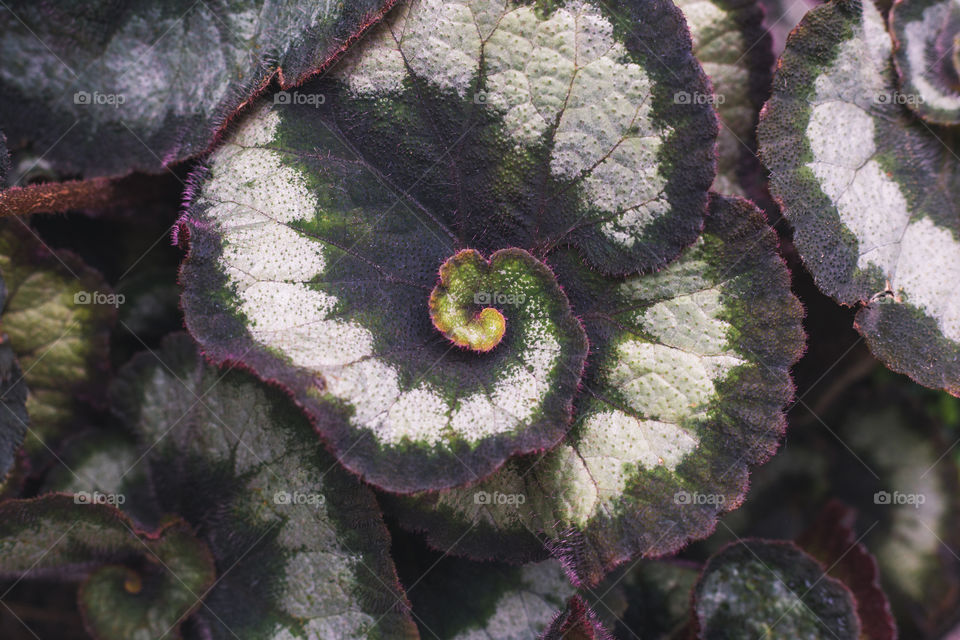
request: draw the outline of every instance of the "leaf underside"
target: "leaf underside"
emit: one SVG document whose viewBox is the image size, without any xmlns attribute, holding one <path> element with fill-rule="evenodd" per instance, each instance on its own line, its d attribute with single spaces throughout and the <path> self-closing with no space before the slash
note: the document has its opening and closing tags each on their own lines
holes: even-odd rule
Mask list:
<svg viewBox="0 0 960 640">
<path fill-rule="evenodd" d="M 853 509 L 835 499 L 826 505 L 810 528 L 797 541 L 798 545 L 828 569 L 828 574 L 844 583 L 853 594 L 857 607 L 857 614 L 862 626 L 861 639 L 866 640 L 896 640 L 897 628 L 890 608 L 890 604 L 880 585 L 880 573 L 876 559 L 872 556 L 863 543 L 859 542 L 853 527 L 856 514 Z"/>
</svg>

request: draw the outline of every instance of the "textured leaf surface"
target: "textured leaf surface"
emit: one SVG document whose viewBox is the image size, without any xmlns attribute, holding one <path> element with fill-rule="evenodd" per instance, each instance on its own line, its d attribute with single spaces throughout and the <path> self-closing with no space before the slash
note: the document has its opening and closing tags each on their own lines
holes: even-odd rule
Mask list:
<svg viewBox="0 0 960 640">
<path fill-rule="evenodd" d="M 882 16 L 871 2 L 841 0 L 810 11 L 790 40 L 775 79 L 772 98 L 765 107 L 759 133 L 761 153 L 771 173 L 771 189 L 795 228 L 795 243 L 820 288 L 843 304 L 863 304 L 856 320 L 872 351 L 890 367 L 925 385 L 960 394 L 960 301 L 955 284 L 960 276 L 960 213 L 955 196 L 960 172 L 951 137 L 933 130 L 901 103 L 891 55 L 892 44 Z"/>
<path fill-rule="evenodd" d="M 770 37 L 763 27 L 764 12 L 758 0 L 674 0 L 683 12 L 692 36 L 694 54 L 701 63 L 713 86 L 713 96 L 691 96 L 690 100 L 699 99 L 715 104 L 721 125 L 718 140 L 718 171 L 711 190 L 725 194 L 748 196 L 756 189 L 761 168 L 756 155 L 756 127 L 760 110 L 769 92 L 774 58 L 772 54 Z"/>
<path fill-rule="evenodd" d="M 776 447 L 785 426 L 780 408 L 793 396 L 788 371 L 803 346 L 799 304 L 790 292 L 788 272 L 776 252 L 776 240 L 758 211 L 744 200 L 714 199 L 702 238 L 673 264 L 656 274 L 610 282 L 585 269 L 572 252 L 558 254 L 551 263 L 589 333 L 591 352 L 582 395 L 577 400 L 573 427 L 566 441 L 548 453 L 512 460 L 490 477 L 473 486 L 405 500 L 395 505 L 405 526 L 426 530 L 432 543 L 455 552 L 487 558 L 508 556 L 520 560 L 544 555 L 546 548 L 563 560 L 577 579 L 594 584 L 613 566 L 637 554 L 656 555 L 673 552 L 692 537 L 703 537 L 712 530 L 718 513 L 738 505 L 746 488 L 747 465 L 765 461 Z"/>
<path fill-rule="evenodd" d="M 111 392 L 114 404 L 145 447 L 150 484 L 156 490 L 157 512 L 177 514 L 193 525 L 210 548 L 216 561 L 219 579 L 191 620 L 201 637 L 286 640 L 316 638 L 416 638 L 416 631 L 406 611 L 408 606 L 388 553 L 389 538 L 372 493 L 338 467 L 336 461 L 325 454 L 308 422 L 283 393 L 265 386 L 243 373 L 218 370 L 205 364 L 188 336 L 178 335 L 168 339 L 156 356 L 144 352 L 125 368 Z"/>
<path fill-rule="evenodd" d="M 901 81 L 900 90 L 907 104 L 923 119 L 936 124 L 957 124 L 960 120 L 960 50 L 957 39 L 960 34 L 960 4 L 954 0 L 941 1 L 925 0 L 901 0 L 894 3 L 890 13 L 890 29 L 895 41 L 894 58 Z"/>
<path fill-rule="evenodd" d="M 68 252 L 51 252 L 23 220 L 13 219 L 0 223 L 0 273 L 6 285 L 7 294 L 0 318 L 0 330 L 9 336 L 9 342 L 25 373 L 24 380 L 28 388 L 27 411 L 30 417 L 30 431 L 26 445 L 29 452 L 37 453 L 64 436 L 75 417 L 78 398 L 96 402 L 103 398 L 108 367 L 108 336 L 116 311 L 114 304 L 107 304 L 112 292 L 101 276 L 76 256 Z"/>
<path fill-rule="evenodd" d="M 815 640 L 857 640 L 860 630 L 853 597 L 840 581 L 824 575 L 824 569 L 818 562 L 791 543 L 756 540 L 749 540 L 730 545 L 709 561 L 695 590 L 694 610 L 700 638 L 707 640 L 735 637 L 776 637 Z"/>
<path fill-rule="evenodd" d="M 109 0 L 38 3 L 27 0 L 11 0 L 0 9 L 0 56 L 5 61 L 0 74 L 0 124 L 10 136 L 10 145 L 15 149 L 27 146 L 62 173 L 87 175 L 125 174 L 133 170 L 158 172 L 162 167 L 205 151 L 230 115 L 277 74 L 282 88 L 288 88 L 327 64 L 394 3 L 390 0 L 353 0 L 349 2 L 307 2 L 303 0 L 216 0 L 208 3 L 188 0 L 120 5 Z"/>
<path fill-rule="evenodd" d="M 191 248 L 182 275 L 187 326 L 216 361 L 239 361 L 293 391 L 342 462 L 374 484 L 398 492 L 449 487 L 486 476 L 511 455 L 552 447 L 565 433 L 586 350 L 584 334 L 569 310 L 562 283 L 543 264 L 548 255 L 574 243 L 592 265 L 623 273 L 661 265 L 696 237 L 712 171 L 716 123 L 709 105 L 674 104 L 676 90 L 706 91 L 706 80 L 690 52 L 681 17 L 674 6 L 655 0 L 612 6 L 580 2 L 550 10 L 486 0 L 446 3 L 424 0 L 401 8 L 325 78 L 300 86 L 297 102 L 257 106 L 200 173 L 191 207 L 180 226 Z M 506 334 L 487 354 L 456 349 L 433 325 L 428 307 L 441 265 L 468 248 L 487 261 L 500 250 L 527 252 L 531 260 L 510 260 L 490 282 L 463 278 L 460 302 L 464 315 L 490 306 L 505 318 Z"/>
<path fill-rule="evenodd" d="M 42 491 L 76 494 L 82 493 L 124 496 L 123 503 L 119 507 L 138 522 L 157 523 L 163 521 L 154 497 L 148 474 L 148 465 L 139 463 L 142 459 L 142 451 L 132 436 L 111 431 L 91 430 L 69 439 L 57 453 L 59 463 L 45 475 Z"/>
<path fill-rule="evenodd" d="M 72 496 L 50 494 L 31 500 L 9 500 L 0 505 L 0 575 L 11 577 L 54 575 L 84 578 L 78 598 L 88 631 L 99 640 L 149 640 L 159 638 L 179 638 L 179 623 L 199 602 L 199 598 L 213 584 L 216 577 L 213 560 L 207 547 L 194 536 L 183 522 L 169 522 L 152 533 L 142 531 L 115 507 L 104 504 L 78 504 Z"/>
</svg>

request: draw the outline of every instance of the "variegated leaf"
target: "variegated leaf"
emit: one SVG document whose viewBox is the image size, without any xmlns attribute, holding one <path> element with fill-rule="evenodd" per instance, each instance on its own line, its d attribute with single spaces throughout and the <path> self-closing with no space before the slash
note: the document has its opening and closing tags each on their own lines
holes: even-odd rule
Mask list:
<svg viewBox="0 0 960 640">
<path fill-rule="evenodd" d="M 234 112 L 275 78 L 285 90 L 326 67 L 394 4 L 394 0 L 308 1 L 300 0 L 181 0 L 123 5 L 106 0 L 72 0 L 50 3 L 10 0 L 0 7 L 0 95 L 0 125 L 8 132 L 10 147 L 41 155 L 47 165 L 64 174 L 121 175 L 137 170 L 152 172 L 205 151 Z"/>
<path fill-rule="evenodd" d="M 191 205 L 180 226 L 191 247 L 182 275 L 187 326 L 213 360 L 240 362 L 292 391 L 344 465 L 380 487 L 399 492 L 449 487 L 488 475 L 510 455 L 550 448 L 565 434 L 588 345 L 558 280 L 546 265 L 547 256 L 573 244 L 601 271 L 629 272 L 661 266 L 696 237 L 712 173 L 716 123 L 710 105 L 674 103 L 678 90 L 706 93 L 707 82 L 692 55 L 680 12 L 664 0 L 609 3 L 578 1 L 554 8 L 489 0 L 448 2 L 421 0 L 402 6 L 325 78 L 301 86 L 295 95 L 257 106 L 197 176 Z"/>
<path fill-rule="evenodd" d="M 799 303 L 789 291 L 789 274 L 776 252 L 776 239 L 757 210 L 746 201 L 714 198 L 703 236 L 675 262 L 656 274 L 611 281 L 589 270 L 573 251 L 555 254 L 550 262 L 588 332 L 592 348 L 570 436 L 552 451 L 509 461 L 503 468 L 476 485 L 399 501 L 394 506 L 406 527 L 425 530 L 434 544 L 454 552 L 483 558 L 510 557 L 519 561 L 543 556 L 547 549 L 562 560 L 577 580 L 596 584 L 611 567 L 638 554 L 659 555 L 677 550 L 691 538 L 704 537 L 714 528 L 717 514 L 737 506 L 745 493 L 748 465 L 763 462 L 775 449 L 785 426 L 781 408 L 793 396 L 788 371 L 804 345 Z"/>
<path fill-rule="evenodd" d="M 715 105 L 720 121 L 718 144 L 718 173 L 711 189 L 719 193 L 751 197 L 757 194 L 762 178 L 760 164 L 756 155 L 756 126 L 760 110 L 769 92 L 773 61 L 770 38 L 763 26 L 764 11 L 758 0 L 674 0 L 683 12 L 693 38 L 693 52 L 710 78 L 714 94 L 707 96 L 689 96 L 691 100 L 701 100 Z"/>
<path fill-rule="evenodd" d="M 821 290 L 844 304 L 861 306 L 856 322 L 873 352 L 889 367 L 926 385 L 960 395 L 960 297 L 955 284 L 960 278 L 960 213 L 955 196 L 960 180 L 960 168 L 952 138 L 932 129 L 903 104 L 893 64 L 891 39 L 880 11 L 869 1 L 839 0 L 811 10 L 791 37 L 776 74 L 772 98 L 764 108 L 759 133 L 761 153 L 771 173 L 771 189 L 795 228 L 795 244 Z"/>
<path fill-rule="evenodd" d="M 245 373 L 219 370 L 204 363 L 190 337 L 181 334 L 170 337 L 158 352 L 139 354 L 121 373 L 111 392 L 114 405 L 142 443 L 136 465 L 145 465 L 155 497 L 154 513 L 175 513 L 194 526 L 214 555 L 219 578 L 189 622 L 199 637 L 228 640 L 303 640 L 325 638 L 401 640 L 418 637 L 389 552 L 389 538 L 373 494 L 324 452 L 307 420 L 281 391 L 269 388 Z M 99 458 L 106 471 L 83 467 L 85 477 L 110 477 L 112 461 Z"/>
<path fill-rule="evenodd" d="M 911 108 L 922 118 L 932 123 L 949 125 L 960 123 L 960 17 L 960 3 L 955 0 L 900 0 L 891 7 L 889 23 L 894 40 L 894 60 L 900 76 L 900 91 L 895 97 Z"/>
<path fill-rule="evenodd" d="M 825 568 L 790 542 L 755 540 L 744 540 L 727 547 L 709 561 L 694 592 L 694 613 L 700 638 L 704 640 L 718 640 L 731 637 L 758 638 L 791 638 L 813 640 L 858 640 L 860 629 L 853 596 L 841 582 L 825 574 Z"/>
<path fill-rule="evenodd" d="M 551 560 L 520 566 L 512 566 L 499 563 L 478 563 L 450 556 L 438 557 L 434 554 L 422 554 L 415 563 L 405 566 L 401 563 L 401 574 L 410 586 L 410 597 L 422 637 L 440 640 L 530 640 L 540 637 L 566 606 L 568 599 L 575 595 L 575 590 L 558 562 Z"/>
<path fill-rule="evenodd" d="M 938 406 L 950 407 L 950 416 L 956 416 L 960 400 L 913 385 L 906 385 L 883 369 L 874 381 L 851 388 L 828 412 L 806 400 L 822 416 L 795 422 L 788 447 L 751 477 L 749 501 L 723 521 L 733 534 L 744 537 L 760 527 L 794 537 L 801 533 L 802 514 L 811 514 L 834 497 L 857 508 L 857 536 L 876 559 L 884 591 L 889 597 L 901 638 L 935 636 L 950 623 L 960 601 L 960 562 L 951 551 L 960 547 L 960 496 L 955 449 L 944 455 L 957 436 L 951 432 L 948 440 L 937 434 L 951 427 L 941 423 L 934 410 Z M 856 581 L 870 582 L 869 568 L 851 571 L 850 562 L 866 563 L 861 550 L 832 535 L 829 542 L 845 555 L 840 563 L 811 546 L 808 532 L 799 542 L 853 589 L 860 606 L 874 609 L 861 615 L 865 637 L 887 638 L 883 630 L 890 619 L 878 594 L 861 595 Z M 835 514 L 830 518 L 836 530 L 846 526 Z"/>
</svg>

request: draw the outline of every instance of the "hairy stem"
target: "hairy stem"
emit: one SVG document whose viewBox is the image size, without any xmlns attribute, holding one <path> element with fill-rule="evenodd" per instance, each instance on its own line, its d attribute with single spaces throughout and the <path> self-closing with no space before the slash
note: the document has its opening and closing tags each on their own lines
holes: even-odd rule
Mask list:
<svg viewBox="0 0 960 640">
<path fill-rule="evenodd" d="M 73 210 L 99 210 L 127 206 L 146 201 L 169 188 L 169 184 L 176 176 L 148 176 L 135 174 L 121 178 L 97 178 L 51 183 L 34 184 L 23 187 L 14 186 L 0 192 L 0 217 L 25 216 L 37 213 L 62 213 Z"/>
</svg>

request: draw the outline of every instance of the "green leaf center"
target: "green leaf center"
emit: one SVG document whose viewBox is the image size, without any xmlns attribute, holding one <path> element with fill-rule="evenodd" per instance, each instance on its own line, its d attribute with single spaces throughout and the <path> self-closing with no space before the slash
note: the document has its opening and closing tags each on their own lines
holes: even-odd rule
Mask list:
<svg viewBox="0 0 960 640">
<path fill-rule="evenodd" d="M 491 265 L 476 250 L 468 249 L 459 252 L 444 262 L 439 271 L 440 280 L 431 293 L 429 303 L 430 315 L 434 326 L 455 345 L 480 352 L 488 352 L 500 343 L 506 331 L 506 319 L 500 311 L 488 304 L 511 299 L 509 293 L 492 290 Z"/>
</svg>

